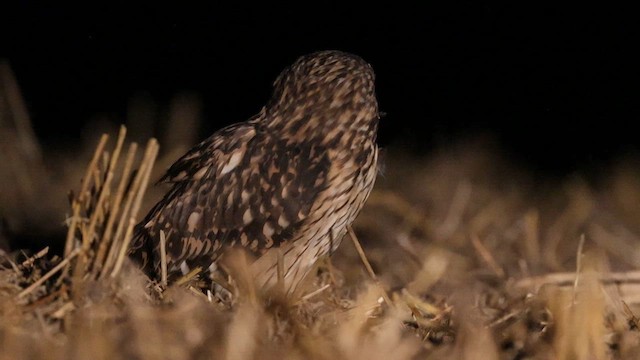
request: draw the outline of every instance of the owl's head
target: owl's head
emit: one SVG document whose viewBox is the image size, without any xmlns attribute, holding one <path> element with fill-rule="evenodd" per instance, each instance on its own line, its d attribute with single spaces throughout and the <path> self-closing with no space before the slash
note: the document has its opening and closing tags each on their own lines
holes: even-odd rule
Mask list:
<svg viewBox="0 0 640 360">
<path fill-rule="evenodd" d="M 302 120 L 312 121 L 314 117 L 323 122 L 342 119 L 349 122 L 360 121 L 375 121 L 378 115 L 374 84 L 375 75 L 371 66 L 361 58 L 355 55 L 339 51 L 321 51 L 301 57 L 279 75 L 274 84 L 274 92 L 267 108 L 291 121 Z"/>
</svg>

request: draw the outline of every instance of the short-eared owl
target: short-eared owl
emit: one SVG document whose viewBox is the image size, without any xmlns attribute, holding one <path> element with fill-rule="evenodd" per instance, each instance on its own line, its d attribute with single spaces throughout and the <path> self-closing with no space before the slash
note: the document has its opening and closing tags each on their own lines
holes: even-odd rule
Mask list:
<svg viewBox="0 0 640 360">
<path fill-rule="evenodd" d="M 279 75 L 274 84 L 273 96 L 257 115 L 246 121 L 223 128 L 194 147 L 173 164 L 161 180 L 170 183 L 172 188 L 138 226 L 130 253 L 151 276 L 160 277 L 160 232 L 166 239 L 168 274 L 177 274 L 183 262 L 190 266 L 200 265 L 206 268 L 223 254 L 226 248 L 241 246 L 258 258 L 252 265 L 260 286 L 275 284 L 278 259 L 282 262 L 286 289 L 292 291 L 313 266 L 318 258 L 335 250 L 370 194 L 377 172 L 377 153 L 376 137 L 379 116 L 374 87 L 374 73 L 370 65 L 357 56 L 337 51 L 323 51 L 301 57 Z"/>
</svg>

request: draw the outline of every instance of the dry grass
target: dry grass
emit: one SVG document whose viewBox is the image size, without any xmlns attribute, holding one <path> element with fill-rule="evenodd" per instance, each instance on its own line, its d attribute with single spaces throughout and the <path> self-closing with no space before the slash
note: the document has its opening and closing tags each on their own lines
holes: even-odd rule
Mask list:
<svg viewBox="0 0 640 360">
<path fill-rule="evenodd" d="M 123 127 L 115 138 L 101 137 L 92 157 L 82 157 L 77 166 L 86 170 L 71 172 L 73 193 L 66 221 L 67 237 L 61 257 L 44 250 L 29 256 L 0 253 L 0 359 L 84 359 L 88 358 L 179 359 L 553 359 L 635 359 L 640 346 L 637 315 L 640 311 L 640 172 L 632 161 L 623 162 L 595 188 L 578 178 L 560 183 L 535 184 L 531 176 L 507 165 L 496 156 L 473 146 L 452 148 L 425 159 L 392 152 L 370 200 L 354 226 L 353 243 L 345 239 L 338 252 L 321 263 L 300 292 L 287 298 L 277 291 L 262 293 L 254 287 L 244 254 L 230 254 L 225 265 L 232 277 L 223 281 L 229 296 L 203 291 L 197 268 L 171 287 L 149 282 L 124 256 L 135 222 L 154 200 L 154 194 L 143 199 L 149 179 L 155 179 L 175 151 L 169 150 L 152 172 L 159 146 L 151 139 L 142 152 L 126 138 Z M 48 206 L 39 181 L 48 182 L 41 159 L 28 149 L 38 148 L 24 114 L 15 110 L 16 94 L 6 90 L 0 93 L 4 111 L 0 131 L 4 139 L 27 139 L 2 145 L 11 152 L 0 164 L 17 163 L 20 168 L 0 167 L 4 184 L 0 192 L 2 217 L 37 222 L 41 213 L 28 211 L 41 202 L 47 217 L 62 216 L 58 206 Z"/>
</svg>

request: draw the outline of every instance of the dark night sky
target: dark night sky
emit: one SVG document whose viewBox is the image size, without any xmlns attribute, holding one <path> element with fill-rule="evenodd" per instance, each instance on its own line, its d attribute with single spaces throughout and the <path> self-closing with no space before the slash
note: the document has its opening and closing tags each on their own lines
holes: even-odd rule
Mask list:
<svg viewBox="0 0 640 360">
<path fill-rule="evenodd" d="M 300 55 L 321 49 L 338 49 L 359 54 L 373 65 L 378 77 L 377 85 L 381 110 L 387 113 L 379 136 L 384 144 L 402 144 L 423 153 L 464 136 L 490 132 L 509 155 L 545 173 L 568 173 L 577 168 L 596 168 L 613 157 L 636 151 L 640 142 L 630 128 L 638 119 L 638 27 L 634 10 L 612 7 L 560 7 L 534 2 L 510 6 L 467 3 L 432 4 L 416 10 L 398 3 L 385 5 L 315 2 L 315 6 L 285 5 L 188 7 L 179 5 L 138 7 L 109 5 L 80 8 L 35 5 L 29 1 L 18 1 L 5 15 L 9 14 L 0 39 L 0 57 L 8 58 L 21 86 L 38 132 L 50 146 L 73 142 L 80 132 L 73 127 L 98 114 L 107 114 L 115 119 L 124 118 L 129 100 L 135 94 L 146 93 L 161 104 L 183 90 L 198 93 L 203 100 L 205 121 L 201 137 L 227 124 L 243 120 L 258 111 L 269 96 L 271 83 L 282 69 Z"/>
</svg>

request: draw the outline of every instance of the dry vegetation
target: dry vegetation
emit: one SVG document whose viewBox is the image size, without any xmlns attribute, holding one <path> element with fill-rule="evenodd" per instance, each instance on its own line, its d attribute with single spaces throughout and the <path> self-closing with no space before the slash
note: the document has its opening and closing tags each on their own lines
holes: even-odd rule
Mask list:
<svg viewBox="0 0 640 360">
<path fill-rule="evenodd" d="M 44 161 L 8 68 L 3 66 L 0 93 L 0 131 L 2 150 L 0 161 L 0 217 L 14 229 L 54 218 L 65 222 L 64 254 L 54 255 L 47 251 L 0 253 L 0 359 L 85 359 L 89 358 L 182 359 L 635 359 L 640 345 L 638 322 L 640 291 L 640 173 L 631 161 L 623 162 L 595 188 L 577 178 L 559 183 L 536 184 L 530 175 L 505 164 L 498 156 L 469 145 L 447 149 L 428 158 L 413 158 L 402 153 L 390 153 L 375 190 L 354 227 L 372 268 L 367 267 L 353 242 L 345 239 L 337 254 L 318 265 L 318 270 L 295 296 L 285 298 L 276 291 L 263 293 L 254 289 L 244 255 L 228 256 L 230 298 L 205 290 L 197 274 L 190 274 L 171 287 L 149 282 L 124 256 L 133 226 L 163 190 L 147 186 L 183 148 L 165 150 L 154 167 L 158 146 L 153 139 L 143 149 L 126 139 L 124 128 L 99 139 L 97 149 L 61 162 Z M 73 190 L 66 210 L 52 199 L 68 190 Z M 198 117 L 184 114 L 188 101 L 172 111 L 192 120 Z"/>
</svg>

